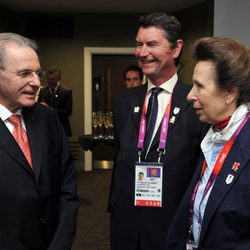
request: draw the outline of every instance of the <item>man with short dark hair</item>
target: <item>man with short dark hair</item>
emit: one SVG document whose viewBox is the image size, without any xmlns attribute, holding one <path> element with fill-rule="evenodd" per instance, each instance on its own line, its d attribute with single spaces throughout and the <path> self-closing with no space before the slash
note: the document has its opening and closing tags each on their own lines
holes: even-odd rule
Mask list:
<svg viewBox="0 0 250 250">
<path fill-rule="evenodd" d="M 191 178 L 200 150 L 199 146 L 202 136 L 203 127 L 197 118 L 191 104 L 185 99 L 191 87 L 183 83 L 177 74 L 176 65 L 183 46 L 181 23 L 174 17 L 163 13 L 152 13 L 140 18 L 136 41 L 135 55 L 143 72 L 148 78 L 147 84 L 127 90 L 114 99 L 114 128 L 116 151 L 109 207 L 111 214 L 111 250 L 161 250 L 165 249 L 166 236 L 170 223 Z M 144 172 L 146 181 L 140 183 L 134 173 Z"/>
<path fill-rule="evenodd" d="M 123 75 L 126 87 L 128 88 L 137 87 L 135 86 L 140 86 L 143 82 L 143 73 L 141 68 L 137 65 L 131 65 L 125 69 Z"/>
<path fill-rule="evenodd" d="M 78 201 L 76 191 L 76 174 L 73 159 L 69 151 L 67 140 L 61 124 L 54 111 L 36 102 L 36 97 L 40 84 L 40 78 L 43 74 L 36 51 L 37 46 L 34 41 L 14 33 L 0 33 L 0 132 L 1 136 L 0 145 L 0 198 L 1 202 L 0 209 L 0 249 L 9 250 L 69 250 L 73 242 L 76 230 L 76 220 L 78 208 Z"/>
</svg>

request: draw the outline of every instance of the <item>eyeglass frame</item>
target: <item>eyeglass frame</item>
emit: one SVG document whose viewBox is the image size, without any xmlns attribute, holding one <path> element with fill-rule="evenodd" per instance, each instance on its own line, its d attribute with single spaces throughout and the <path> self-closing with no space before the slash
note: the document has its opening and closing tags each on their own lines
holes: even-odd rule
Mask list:
<svg viewBox="0 0 250 250">
<path fill-rule="evenodd" d="M 26 79 L 33 76 L 34 72 L 39 78 L 40 80 L 44 75 L 45 77 L 45 71 L 42 69 L 36 70 L 38 71 L 26 70 L 28 69 L 24 70 L 19 71 L 21 72 L 16 72 L 9 70 L 6 69 L 2 67 L 0 67 L 0 68 L 2 71 L 6 71 L 11 73 L 15 75 L 17 77 L 19 77 L 23 79 Z"/>
</svg>

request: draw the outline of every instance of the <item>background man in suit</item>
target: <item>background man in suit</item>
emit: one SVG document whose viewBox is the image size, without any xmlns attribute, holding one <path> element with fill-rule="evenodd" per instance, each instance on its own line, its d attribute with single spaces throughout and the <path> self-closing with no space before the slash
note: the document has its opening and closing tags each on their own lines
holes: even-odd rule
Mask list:
<svg viewBox="0 0 250 250">
<path fill-rule="evenodd" d="M 137 65 L 131 65 L 125 69 L 123 75 L 125 84 L 127 88 L 129 88 L 139 86 L 142 84 L 143 80 L 143 72 L 141 68 Z"/>
<path fill-rule="evenodd" d="M 114 99 L 114 128 L 116 148 L 116 154 L 112 181 L 109 207 L 111 214 L 111 250 L 160 250 L 164 249 L 168 227 L 193 173 L 196 161 L 199 154 L 199 146 L 203 132 L 203 126 L 196 117 L 193 109 L 186 99 L 190 87 L 184 84 L 178 77 L 176 71 L 176 64 L 183 45 L 181 24 L 175 17 L 162 13 L 153 13 L 140 18 L 136 41 L 136 47 L 135 54 L 144 73 L 149 79 L 148 83 L 125 91 L 121 95 Z M 138 205 L 135 187 L 149 184 L 151 180 L 157 180 L 162 179 L 162 185 L 157 185 L 162 197 L 155 203 L 147 202 Z M 147 140 L 150 146 L 144 147 L 148 131 L 144 132 L 145 123 L 148 125 L 150 119 L 145 119 L 147 106 L 151 92 L 156 87 L 162 88 L 158 94 L 158 113 L 154 124 L 153 135 Z M 142 184 L 135 181 L 135 171 L 139 172 L 139 166 L 134 163 L 141 160 L 147 173 Z M 164 147 L 159 144 L 160 138 L 165 139 L 161 131 L 163 125 L 167 134 Z M 161 153 L 160 161 L 163 167 L 158 168 L 157 163 Z M 150 189 L 144 186 L 144 190 L 149 194 Z M 147 163 L 154 166 L 150 169 L 146 167 Z M 160 147 L 162 152 L 157 152 Z"/>
<path fill-rule="evenodd" d="M 72 112 L 72 90 L 67 88 L 60 83 L 61 77 L 61 72 L 57 67 L 53 67 L 49 70 L 48 70 L 46 74 L 47 78 L 47 86 L 41 89 L 39 93 L 39 97 L 38 100 L 40 103 L 48 106 L 56 111 L 63 126 L 67 136 L 69 137 L 72 136 L 72 133 L 70 125 L 69 118 L 71 116 Z"/>
<path fill-rule="evenodd" d="M 66 136 L 55 112 L 35 102 L 37 92 L 40 85 L 40 77 L 42 72 L 38 57 L 35 51 L 37 47 L 35 42 L 19 35 L 12 33 L 0 33 L 0 132 L 1 136 L 0 145 L 0 198 L 1 202 L 0 211 L 0 248 L 4 250 L 70 250 L 76 230 L 76 219 L 78 207 L 78 202 L 76 192 L 76 175 L 73 160 L 69 152 Z"/>
</svg>

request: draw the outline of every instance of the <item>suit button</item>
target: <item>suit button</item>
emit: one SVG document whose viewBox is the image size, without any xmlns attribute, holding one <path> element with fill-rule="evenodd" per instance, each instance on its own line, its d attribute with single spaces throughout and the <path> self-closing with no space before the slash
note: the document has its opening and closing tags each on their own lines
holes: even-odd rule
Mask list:
<svg viewBox="0 0 250 250">
<path fill-rule="evenodd" d="M 47 218 L 41 218 L 40 221 L 41 224 L 45 224 L 48 220 Z"/>
<path fill-rule="evenodd" d="M 39 193 L 40 191 L 39 187 L 36 185 L 34 187 L 36 193 Z"/>
</svg>

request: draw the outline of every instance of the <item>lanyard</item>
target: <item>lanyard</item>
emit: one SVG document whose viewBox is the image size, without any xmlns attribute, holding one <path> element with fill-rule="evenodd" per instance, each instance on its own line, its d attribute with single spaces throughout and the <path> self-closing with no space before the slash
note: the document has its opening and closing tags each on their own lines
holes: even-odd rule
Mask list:
<svg viewBox="0 0 250 250">
<path fill-rule="evenodd" d="M 239 133 L 245 124 L 248 120 L 250 115 L 249 111 L 239 126 L 235 131 L 231 137 L 224 146 L 221 151 L 215 163 L 211 174 L 202 195 L 201 201 L 199 205 L 199 214 L 198 218 L 199 230 L 201 230 L 202 219 L 201 218 L 201 205 L 205 197 L 212 186 L 222 167 L 233 145 Z M 196 185 L 190 200 L 190 208 L 189 221 L 190 229 L 191 229 L 192 228 L 192 224 L 194 211 L 194 206 L 195 200 L 202 177 L 207 167 L 207 165 L 206 160 L 204 160 L 199 180 Z M 191 230 L 188 232 L 192 234 Z"/>
<path fill-rule="evenodd" d="M 168 104 L 166 108 L 164 113 L 162 122 L 161 129 L 159 144 L 158 151 L 160 152 L 159 154 L 159 158 L 158 163 L 160 160 L 161 154 L 164 154 L 165 152 L 166 141 L 167 137 L 168 129 L 170 114 L 170 110 L 171 106 L 172 96 L 171 96 Z M 144 140 L 146 132 L 146 97 L 145 97 L 142 114 L 140 122 L 139 136 L 138 140 L 137 149 L 138 147 L 139 163 L 140 161 L 140 155 L 142 151 L 144 143 Z"/>
</svg>

